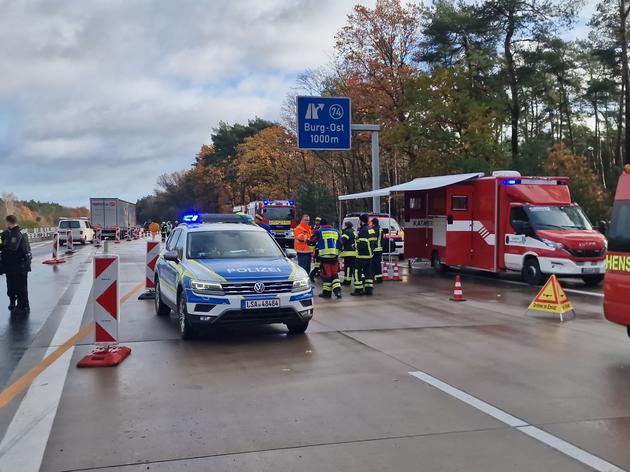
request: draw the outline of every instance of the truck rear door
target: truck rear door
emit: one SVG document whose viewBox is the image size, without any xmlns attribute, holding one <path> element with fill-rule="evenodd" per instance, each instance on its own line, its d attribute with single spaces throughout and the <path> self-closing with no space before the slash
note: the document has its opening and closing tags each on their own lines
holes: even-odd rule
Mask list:
<svg viewBox="0 0 630 472">
<path fill-rule="evenodd" d="M 444 259 L 444 264 L 452 266 L 470 266 L 472 262 L 472 247 L 473 225 L 472 213 L 473 195 L 473 189 L 471 185 L 464 184 L 460 185 L 454 185 L 447 188 L 447 226 L 446 255 Z"/>
</svg>

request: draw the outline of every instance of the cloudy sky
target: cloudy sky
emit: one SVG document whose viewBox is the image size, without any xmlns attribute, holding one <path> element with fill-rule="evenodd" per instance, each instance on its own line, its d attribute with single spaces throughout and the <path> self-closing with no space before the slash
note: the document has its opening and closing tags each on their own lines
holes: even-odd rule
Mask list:
<svg viewBox="0 0 630 472">
<path fill-rule="evenodd" d="M 327 64 L 333 52 L 334 35 L 356 2 L 372 6 L 376 0 L 73 0 L 0 0 L 0 192 L 13 192 L 21 199 L 53 201 L 68 205 L 86 206 L 90 196 L 115 196 L 132 201 L 153 191 L 158 174 L 188 168 L 201 144 L 209 142 L 211 130 L 222 120 L 233 124 L 256 116 L 278 120 L 282 103 L 301 71 Z"/>
</svg>

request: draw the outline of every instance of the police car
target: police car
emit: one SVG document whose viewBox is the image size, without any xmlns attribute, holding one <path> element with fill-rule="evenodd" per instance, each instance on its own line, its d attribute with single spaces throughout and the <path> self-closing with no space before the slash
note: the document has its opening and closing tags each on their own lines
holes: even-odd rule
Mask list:
<svg viewBox="0 0 630 472">
<path fill-rule="evenodd" d="M 213 325 L 251 323 L 258 324 L 281 323 L 286 325 L 290 333 L 304 333 L 313 315 L 313 292 L 307 272 L 292 262 L 267 231 L 235 215 L 206 215 L 205 224 L 203 215 L 186 215 L 184 222 L 171 233 L 157 262 L 155 272 L 155 307 L 157 316 L 168 316 L 172 309 L 178 316 L 181 337 L 185 339 L 191 338 L 200 327 Z"/>
</svg>

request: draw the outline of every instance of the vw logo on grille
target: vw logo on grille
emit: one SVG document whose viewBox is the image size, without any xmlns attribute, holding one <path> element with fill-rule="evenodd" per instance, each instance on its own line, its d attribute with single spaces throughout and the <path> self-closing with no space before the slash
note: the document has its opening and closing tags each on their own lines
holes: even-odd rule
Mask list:
<svg viewBox="0 0 630 472">
<path fill-rule="evenodd" d="M 263 283 L 259 282 L 258 282 L 256 283 L 255 283 L 253 288 L 256 293 L 263 293 L 265 289 L 265 285 Z"/>
</svg>

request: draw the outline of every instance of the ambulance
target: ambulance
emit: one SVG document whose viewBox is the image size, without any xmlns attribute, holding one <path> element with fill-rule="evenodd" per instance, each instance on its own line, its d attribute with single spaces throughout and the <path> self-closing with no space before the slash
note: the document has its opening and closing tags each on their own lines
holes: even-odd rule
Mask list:
<svg viewBox="0 0 630 472">
<path fill-rule="evenodd" d="M 609 321 L 626 326 L 630 337 L 630 200 L 630 165 L 627 165 L 619 180 L 617 188 L 611 223 L 608 233 L 608 252 L 606 258 L 607 268 L 604 285 L 604 314 Z"/>
<path fill-rule="evenodd" d="M 392 187 L 390 191 L 403 191 L 405 198 L 405 257 L 428 259 L 438 271 L 453 267 L 468 268 L 497 273 L 504 272 L 519 272 L 524 281 L 533 285 L 541 284 L 551 274 L 581 278 L 588 285 L 597 285 L 604 279 L 607 238 L 593 228 L 580 206 L 572 202 L 566 177 L 525 177 L 514 171 L 498 171 L 487 177 L 482 173 L 422 178 L 397 187 Z"/>
</svg>

